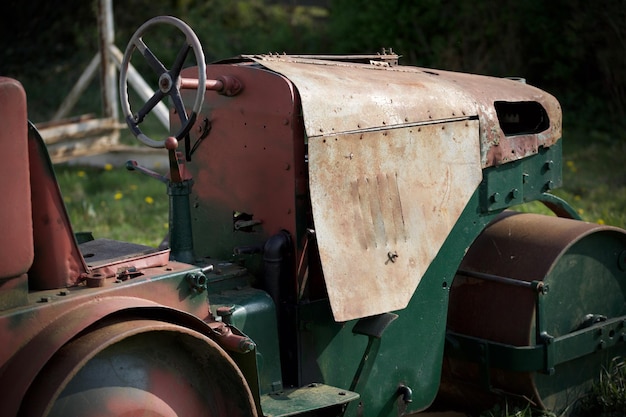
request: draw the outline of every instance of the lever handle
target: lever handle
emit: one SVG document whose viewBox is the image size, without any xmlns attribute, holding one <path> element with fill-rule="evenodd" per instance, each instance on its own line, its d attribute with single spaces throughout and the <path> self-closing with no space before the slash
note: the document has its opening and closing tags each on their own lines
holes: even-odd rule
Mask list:
<svg viewBox="0 0 626 417">
<path fill-rule="evenodd" d="M 187 172 L 184 165 L 181 161 L 182 157 L 181 153 L 177 151 L 178 141 L 173 137 L 168 137 L 165 141 L 165 146 L 168 151 L 169 161 L 169 178 L 148 169 L 140 165 L 137 161 L 131 160 L 127 161 L 126 168 L 131 171 L 136 170 L 146 175 L 156 179 L 166 184 L 175 183 L 179 184 L 186 180 L 190 180 L 191 176 Z"/>
<path fill-rule="evenodd" d="M 171 182 L 176 183 L 180 183 L 183 181 L 182 164 L 179 163 L 179 156 L 177 150 L 178 144 L 178 140 L 174 137 L 168 137 L 165 141 L 165 147 L 168 151 L 170 172 L 170 178 Z"/>
<path fill-rule="evenodd" d="M 126 164 L 127 170 L 132 171 L 136 170 L 148 176 L 156 179 L 164 183 L 168 184 L 168 179 L 164 176 L 146 168 L 140 165 L 137 161 L 133 160 L 129 160 Z"/>
</svg>

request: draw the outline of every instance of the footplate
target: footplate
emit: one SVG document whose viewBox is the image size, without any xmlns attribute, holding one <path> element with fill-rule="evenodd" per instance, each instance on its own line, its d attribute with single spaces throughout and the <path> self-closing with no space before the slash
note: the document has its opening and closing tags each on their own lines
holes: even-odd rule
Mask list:
<svg viewBox="0 0 626 417">
<path fill-rule="evenodd" d="M 360 397 L 358 393 L 353 392 L 322 384 L 314 383 L 304 387 L 286 390 L 281 391 L 277 393 L 268 394 L 261 397 L 261 406 L 265 417 L 279 417 L 296 415 L 306 412 L 334 406 L 342 405 L 357 399 Z"/>
</svg>

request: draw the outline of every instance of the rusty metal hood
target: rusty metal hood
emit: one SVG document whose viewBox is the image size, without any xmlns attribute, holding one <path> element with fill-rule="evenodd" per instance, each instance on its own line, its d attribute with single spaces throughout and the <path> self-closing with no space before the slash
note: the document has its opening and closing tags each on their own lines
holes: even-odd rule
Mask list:
<svg viewBox="0 0 626 417">
<path fill-rule="evenodd" d="M 548 145 L 558 139 L 556 132 L 560 132 L 560 113 L 553 109 L 559 106 L 531 87 L 514 81 L 405 67 L 394 67 L 275 56 L 251 57 L 259 64 L 288 78 L 295 86 L 301 98 L 303 117 L 308 143 L 309 183 L 315 230 L 327 289 L 335 321 L 344 321 L 402 309 L 407 306 L 428 267 L 439 251 L 482 179 L 482 168 L 505 160 L 497 155 L 506 154 L 507 161 L 537 151 L 538 142 Z M 558 128 L 552 125 L 541 135 L 533 134 L 529 145 L 528 134 L 520 139 L 524 146 L 514 145 L 515 151 L 495 152 L 492 148 L 501 148 L 507 138 L 500 127 L 494 101 L 527 101 L 546 100 L 549 114 L 558 113 Z"/>
<path fill-rule="evenodd" d="M 539 147 L 549 147 L 561 139 L 562 117 L 560 105 L 556 98 L 542 90 L 515 79 L 501 78 L 406 66 L 393 66 L 373 61 L 369 64 L 365 64 L 279 55 L 255 55 L 245 57 L 287 77 L 297 88 L 302 100 L 306 133 L 309 138 L 330 134 L 424 123 L 435 123 L 452 119 L 471 117 L 479 119 L 481 166 L 486 167 L 510 162 L 537 153 Z M 506 119 L 519 117 L 520 109 L 503 106 L 501 111 L 497 105 L 507 103 L 536 103 L 542 110 L 543 123 L 530 131 L 506 132 Z"/>
</svg>

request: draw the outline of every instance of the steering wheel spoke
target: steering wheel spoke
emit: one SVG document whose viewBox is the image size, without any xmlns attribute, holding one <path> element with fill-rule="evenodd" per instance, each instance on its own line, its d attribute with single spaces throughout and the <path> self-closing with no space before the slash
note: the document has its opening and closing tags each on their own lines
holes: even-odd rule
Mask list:
<svg viewBox="0 0 626 417">
<path fill-rule="evenodd" d="M 156 74 L 160 76 L 168 70 L 165 67 L 161 62 L 152 52 L 145 43 L 142 38 L 138 38 L 135 43 L 136 47 L 146 60 L 150 66 L 156 73 Z"/>
<path fill-rule="evenodd" d="M 134 119 L 136 124 L 142 123 L 145 118 L 154 107 L 164 98 L 165 94 L 161 90 L 157 90 L 153 95 L 141 108 L 137 113 Z"/>
<path fill-rule="evenodd" d="M 177 115 L 178 114 L 181 124 L 184 125 L 189 121 L 180 93 L 177 89 L 176 91 L 172 91 L 170 95 L 176 111 Z M 177 137 L 178 140 L 182 138 Z"/>
<path fill-rule="evenodd" d="M 171 73 L 179 73 L 182 69 L 182 67 L 189 53 L 189 51 L 193 48 L 187 43 L 185 43 L 185 44 L 181 49 L 178 54 L 172 66 Z"/>
<path fill-rule="evenodd" d="M 182 125 L 176 134 L 167 133 L 166 137 L 173 136 L 180 139 L 187 135 L 191 129 L 202 106 L 206 89 L 206 65 L 203 51 L 200 43 L 196 35 L 190 27 L 179 19 L 171 16 L 160 16 L 152 19 L 143 24 L 134 34 L 128 44 L 120 69 L 119 85 L 122 111 L 132 133 L 142 142 L 151 147 L 165 147 L 165 140 L 157 141 L 152 139 L 143 133 L 139 126 L 150 112 L 163 100 L 169 95 Z M 128 74 L 131 57 L 136 49 L 159 77 L 159 85 L 157 90 L 140 108 L 136 115 L 132 113 L 128 92 Z M 154 54 L 143 40 L 144 34 L 150 29 L 159 24 L 174 26 L 184 35 L 185 40 L 183 46 L 178 52 L 171 69 L 169 71 Z M 198 74 L 198 85 L 192 109 L 188 111 L 185 107 L 180 88 L 180 75 L 190 51 L 194 52 Z"/>
</svg>

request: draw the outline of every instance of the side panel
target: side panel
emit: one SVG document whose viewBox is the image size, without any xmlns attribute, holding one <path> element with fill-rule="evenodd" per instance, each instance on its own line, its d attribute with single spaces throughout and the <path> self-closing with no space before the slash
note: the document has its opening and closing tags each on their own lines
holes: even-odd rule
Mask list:
<svg viewBox="0 0 626 417">
<path fill-rule="evenodd" d="M 242 65 L 210 65 L 207 70 L 209 79 L 225 75 L 237 78 L 244 86 L 242 91 L 234 97 L 227 97 L 211 91 L 207 92 L 204 105 L 197 124 L 206 123 L 211 127 L 207 137 L 199 141 L 188 165 L 194 179 L 192 194 L 192 218 L 194 234 L 194 247 L 197 255 L 230 259 L 235 247 L 259 247 L 271 236 L 286 229 L 293 237 L 297 236 L 296 219 L 302 197 L 306 191 L 306 174 L 299 102 L 293 87 L 284 77 L 258 67 Z M 197 140 L 195 128 L 191 140 L 192 146 Z M 236 224 L 238 214 L 242 222 Z"/>
<path fill-rule="evenodd" d="M 453 122 L 333 136 L 309 138 L 310 188 L 315 228 L 325 280 L 335 320 L 344 321 L 401 309 L 407 306 L 421 279 L 482 179 L 477 119 Z"/>
</svg>

